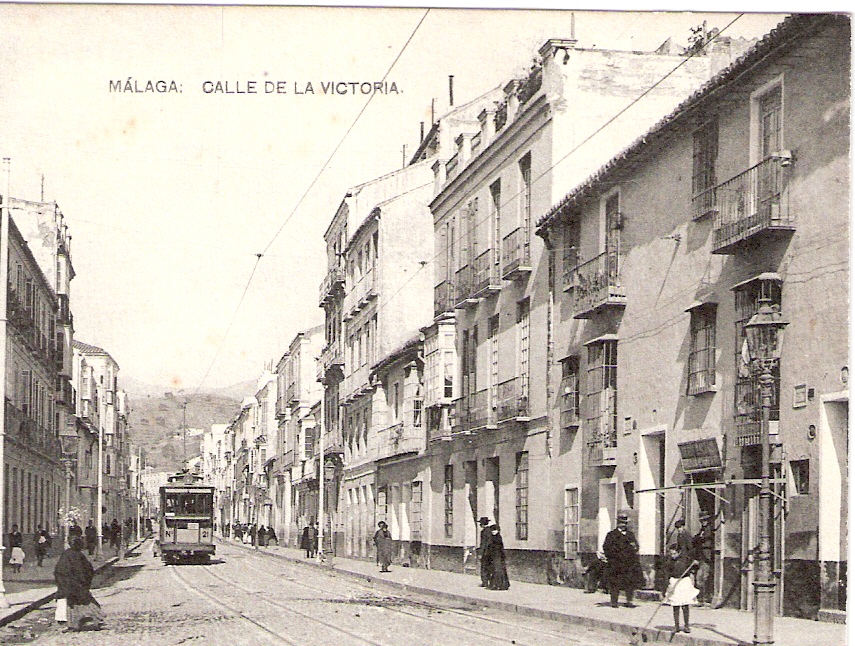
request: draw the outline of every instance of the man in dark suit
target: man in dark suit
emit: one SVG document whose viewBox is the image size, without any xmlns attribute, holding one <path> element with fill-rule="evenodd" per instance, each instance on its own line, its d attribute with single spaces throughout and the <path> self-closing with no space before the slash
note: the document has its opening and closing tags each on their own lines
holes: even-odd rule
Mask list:
<svg viewBox="0 0 855 646">
<path fill-rule="evenodd" d="M 486 550 L 489 543 L 492 539 L 492 533 L 490 527 L 490 519 L 485 516 L 480 518 L 478 522 L 481 528 L 480 535 L 480 541 L 478 551 L 480 565 L 481 587 L 487 587 L 489 580 L 490 565 L 485 558 Z"/>
<path fill-rule="evenodd" d="M 643 584 L 643 576 L 638 554 L 639 544 L 634 534 L 628 527 L 629 518 L 627 512 L 622 512 L 618 515 L 616 528 L 608 533 L 603 544 L 603 551 L 606 557 L 609 587 L 612 607 L 618 607 L 619 591 L 624 590 L 626 594 L 626 607 L 636 607 L 633 602 L 634 592 Z"/>
</svg>

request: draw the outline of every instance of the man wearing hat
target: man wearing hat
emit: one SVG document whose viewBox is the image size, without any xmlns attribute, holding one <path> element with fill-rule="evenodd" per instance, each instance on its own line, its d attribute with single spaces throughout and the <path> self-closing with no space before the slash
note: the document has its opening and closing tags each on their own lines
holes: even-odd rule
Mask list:
<svg viewBox="0 0 855 646">
<path fill-rule="evenodd" d="M 486 550 L 489 543 L 492 539 L 492 533 L 490 527 L 491 523 L 488 517 L 482 516 L 478 522 L 481 528 L 480 537 L 480 541 L 478 549 L 478 553 L 480 565 L 481 587 L 487 587 L 489 580 L 490 565 L 485 558 Z"/>
<path fill-rule="evenodd" d="M 712 525 L 712 516 L 706 512 L 700 514 L 701 528 L 692 540 L 692 558 L 700 563 L 695 574 L 695 586 L 700 592 L 698 598 L 699 604 L 706 604 L 711 603 L 712 591 L 710 586 L 713 557 L 714 529 Z"/>
<path fill-rule="evenodd" d="M 628 526 L 629 517 L 627 512 L 621 511 L 618 515 L 616 528 L 607 534 L 603 544 L 603 551 L 607 560 L 607 575 L 612 607 L 618 607 L 618 600 L 621 589 L 625 591 L 627 602 L 626 607 L 636 607 L 633 601 L 634 593 L 643 583 L 643 576 L 638 553 L 639 547 L 637 539 Z"/>
</svg>

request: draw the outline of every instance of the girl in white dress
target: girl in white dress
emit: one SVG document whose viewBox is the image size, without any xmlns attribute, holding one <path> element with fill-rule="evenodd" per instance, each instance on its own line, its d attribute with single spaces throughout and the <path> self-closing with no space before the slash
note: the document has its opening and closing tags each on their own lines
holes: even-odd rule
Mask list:
<svg viewBox="0 0 855 646">
<path fill-rule="evenodd" d="M 675 627 L 675 632 L 680 632 L 680 609 L 682 608 L 684 626 L 682 630 L 686 633 L 690 633 L 689 620 L 689 606 L 695 605 L 699 590 L 694 586 L 691 574 L 699 562 L 692 560 L 686 549 L 681 549 L 679 545 L 675 543 L 669 546 L 669 557 L 666 563 L 667 571 L 669 578 L 669 585 L 665 595 L 664 603 L 673 607 L 673 611 Z"/>
</svg>

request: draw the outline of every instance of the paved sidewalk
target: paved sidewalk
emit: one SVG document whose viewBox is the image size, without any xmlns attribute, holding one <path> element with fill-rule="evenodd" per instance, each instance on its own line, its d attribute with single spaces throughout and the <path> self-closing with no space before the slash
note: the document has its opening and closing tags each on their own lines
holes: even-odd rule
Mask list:
<svg viewBox="0 0 855 646">
<path fill-rule="evenodd" d="M 257 548 L 260 552 L 303 563 L 308 567 L 330 567 L 338 572 L 351 574 L 372 582 L 383 582 L 399 589 L 437 594 L 449 599 L 576 624 L 613 630 L 627 635 L 627 644 L 634 636 L 641 643 L 639 633 L 659 604 L 649 601 L 637 601 L 637 608 L 610 608 L 608 595 L 601 593 L 587 594 L 579 589 L 513 581 L 509 591 L 495 591 L 481 588 L 479 577 L 460 573 L 393 566 L 390 573 L 382 574 L 373 562 L 329 556 L 324 565 L 305 558 L 303 550 L 277 546 Z M 671 607 L 661 606 L 645 635 L 649 641 L 698 646 L 748 646 L 752 644 L 754 629 L 754 613 L 726 608 L 692 607 L 691 612 L 692 634 L 671 633 L 673 618 Z M 783 617 L 775 617 L 775 646 L 844 646 L 847 642 L 846 625 Z M 227 539 L 228 544 L 247 549 L 255 549 Z"/>
<path fill-rule="evenodd" d="M 8 564 L 3 564 L 3 585 L 5 589 L 5 597 L 9 604 L 10 608 L 0 608 L 0 626 L 7 625 L 53 599 L 56 588 L 53 575 L 54 568 L 61 552 L 55 552 L 53 555 L 44 559 L 42 567 L 37 566 L 35 559 L 26 561 L 19 574 L 12 572 Z M 97 573 L 117 560 L 115 549 L 108 546 L 103 549 L 102 559 L 96 560 L 84 552 L 93 564 Z M 142 542 L 137 542 L 128 547 L 126 554 L 138 547 Z"/>
</svg>

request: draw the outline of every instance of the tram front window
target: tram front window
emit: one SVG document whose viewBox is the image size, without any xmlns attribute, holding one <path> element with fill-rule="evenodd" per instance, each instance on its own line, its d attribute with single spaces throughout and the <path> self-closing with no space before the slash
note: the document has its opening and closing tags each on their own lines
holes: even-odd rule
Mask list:
<svg viewBox="0 0 855 646">
<path fill-rule="evenodd" d="M 167 494 L 164 501 L 165 513 L 175 515 L 209 515 L 212 510 L 212 501 L 210 496 L 202 494 Z"/>
</svg>

